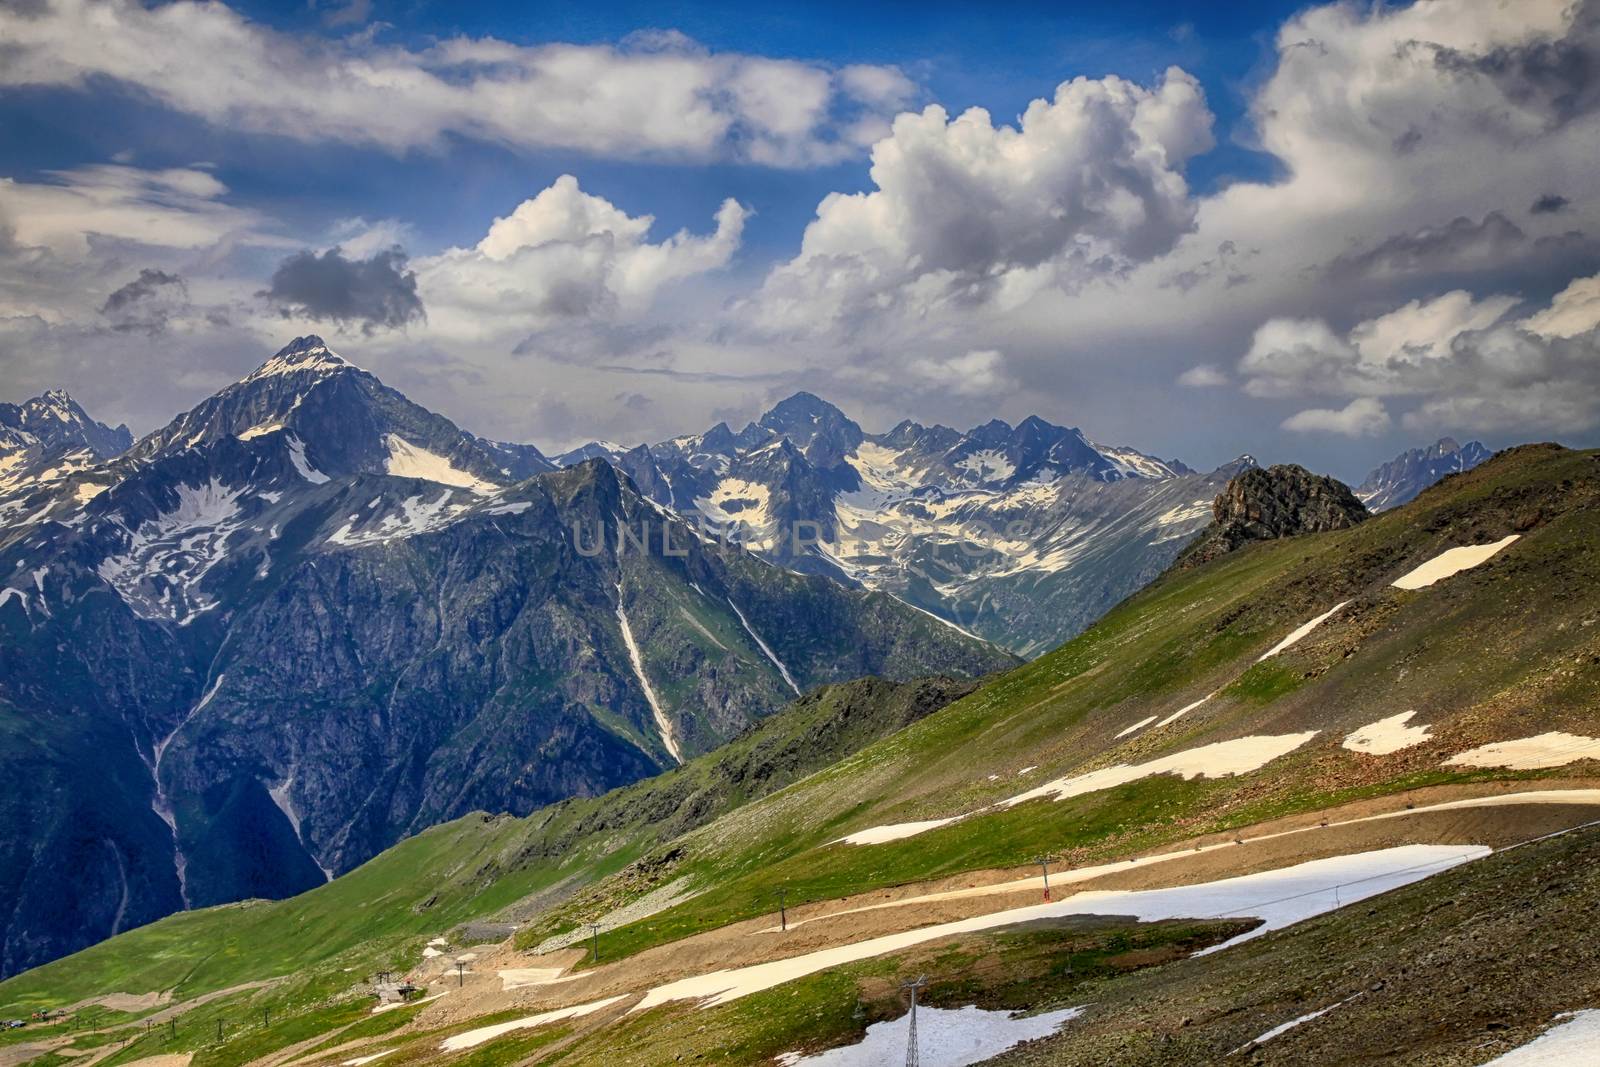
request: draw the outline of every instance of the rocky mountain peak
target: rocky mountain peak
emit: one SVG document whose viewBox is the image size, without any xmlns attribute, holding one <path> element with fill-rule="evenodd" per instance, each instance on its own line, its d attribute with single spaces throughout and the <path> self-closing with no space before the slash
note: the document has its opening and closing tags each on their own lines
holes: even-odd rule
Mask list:
<svg viewBox="0 0 1600 1067">
<path fill-rule="evenodd" d="M 1430 446 L 1408 450 L 1371 471 L 1356 491 L 1359 498 L 1373 511 L 1385 510 L 1409 501 L 1424 489 L 1450 474 L 1468 470 L 1489 458 L 1492 453 L 1481 442 L 1472 441 L 1463 446 L 1447 435 Z"/>
<path fill-rule="evenodd" d="M 249 375 L 242 381 L 249 382 L 279 375 L 308 373 L 322 375 L 356 367 L 328 348 L 322 339 L 315 335 L 307 335 L 294 339 Z"/>
<path fill-rule="evenodd" d="M 1370 518 L 1370 512 L 1347 486 L 1333 478 L 1314 474 L 1299 465 L 1287 464 L 1266 468 L 1252 467 L 1235 476 L 1213 502 L 1213 523 L 1185 550 L 1176 565 L 1183 568 L 1199 565 L 1251 542 L 1347 528 Z"/>
<path fill-rule="evenodd" d="M 113 428 L 95 420 L 62 388 L 53 388 L 19 405 L 0 403 L 0 430 L 14 431 L 8 436 L 13 447 L 37 445 L 44 453 L 57 454 L 86 448 L 98 459 L 107 459 L 126 451 L 132 444 L 132 436 L 125 424 Z"/>
</svg>

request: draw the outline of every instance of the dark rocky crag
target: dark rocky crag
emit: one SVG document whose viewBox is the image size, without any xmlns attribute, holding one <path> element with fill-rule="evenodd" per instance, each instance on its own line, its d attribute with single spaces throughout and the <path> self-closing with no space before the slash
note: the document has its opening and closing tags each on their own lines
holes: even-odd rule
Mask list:
<svg viewBox="0 0 1600 1067">
<path fill-rule="evenodd" d="M 1250 468 L 1235 476 L 1213 502 L 1213 521 L 1182 553 L 1174 565 L 1182 569 L 1197 566 L 1235 550 L 1248 543 L 1347 528 L 1369 519 L 1371 513 L 1347 486 L 1331 477 L 1316 475 L 1296 465 L 1276 465 L 1269 468 Z"/>
</svg>

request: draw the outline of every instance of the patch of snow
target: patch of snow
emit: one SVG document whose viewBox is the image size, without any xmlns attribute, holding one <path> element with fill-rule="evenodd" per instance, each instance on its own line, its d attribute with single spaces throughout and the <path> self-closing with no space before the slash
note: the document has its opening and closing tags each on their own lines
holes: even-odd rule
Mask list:
<svg viewBox="0 0 1600 1067">
<path fill-rule="evenodd" d="M 1408 590 L 1415 590 L 1425 588 L 1465 570 L 1477 567 L 1517 540 L 1519 535 L 1512 534 L 1497 542 L 1485 545 L 1451 548 L 1392 582 L 1393 587 Z"/>
<path fill-rule="evenodd" d="M 514 501 L 489 508 L 486 513 L 493 515 L 513 515 L 520 514 L 528 510 L 532 505 L 530 501 Z"/>
<path fill-rule="evenodd" d="M 1191 711 L 1199 707 L 1215 696 L 1215 691 L 1181 708 L 1156 724 L 1156 729 L 1160 729 L 1176 721 Z"/>
<path fill-rule="evenodd" d="M 558 984 L 583 976 L 580 974 L 568 975 L 563 967 L 551 968 L 517 968 L 501 969 L 497 972 L 502 982 L 502 991 L 509 991 L 522 988 Z"/>
<path fill-rule="evenodd" d="M 646 697 L 658 729 L 663 745 L 676 762 L 681 765 L 684 761 L 674 736 L 672 724 L 663 709 L 655 690 L 645 672 L 642 656 L 624 608 L 622 586 L 620 580 L 617 585 L 617 607 L 616 612 L 621 632 L 633 671 Z"/>
<path fill-rule="evenodd" d="M 1115 735 L 1114 739 L 1119 739 L 1136 732 L 1146 726 L 1155 721 L 1156 716 L 1152 715 L 1127 727 Z"/>
<path fill-rule="evenodd" d="M 247 428 L 236 435 L 239 440 L 246 441 L 280 431 L 286 427 L 280 422 L 261 424 Z"/>
<path fill-rule="evenodd" d="M 1307 636 L 1319 626 L 1349 603 L 1345 601 L 1338 604 L 1324 613 L 1298 627 L 1271 649 L 1258 658 L 1257 662 L 1261 662 L 1282 652 L 1296 644 Z"/>
<path fill-rule="evenodd" d="M 339 1064 L 339 1067 L 362 1067 L 362 1064 L 369 1064 L 375 1059 L 379 1059 L 392 1053 L 397 1053 L 401 1049 L 393 1048 L 387 1048 L 379 1053 L 374 1053 L 369 1056 L 358 1056 L 353 1059 L 347 1059 Z"/>
<path fill-rule="evenodd" d="M 768 660 L 776 667 L 785 682 L 797 696 L 801 694 L 801 690 L 786 666 L 775 654 L 754 629 L 738 606 L 728 597 L 728 603 L 738 618 L 745 630 Z"/>
<path fill-rule="evenodd" d="M 452 465 L 448 459 L 409 442 L 395 434 L 387 434 L 384 438 L 388 453 L 385 463 L 387 473 L 393 476 L 417 478 L 447 485 L 462 487 L 479 494 L 492 494 L 497 487 Z"/>
<path fill-rule="evenodd" d="M 1264 921 L 1258 927 L 1205 951 L 1209 953 L 1397 888 L 1491 853 L 1489 847 L 1472 845 L 1411 845 L 1310 861 L 1289 867 L 1199 884 L 1158 889 L 1087 891 L 1057 900 L 904 931 L 779 960 L 685 978 L 653 988 L 629 1012 L 636 1013 L 679 1000 L 697 1000 L 702 1007 L 718 1006 L 814 973 L 861 960 L 875 958 L 948 937 L 1071 915 L 1117 915 L 1148 921 L 1181 918 L 1255 917 Z"/>
<path fill-rule="evenodd" d="M 625 999 L 625 994 L 601 1000 L 550 1011 L 520 1019 L 467 1031 L 448 1038 L 439 1046 L 443 1051 L 454 1052 L 476 1047 L 490 1040 L 521 1029 L 533 1028 L 555 1022 L 582 1017 L 603 1009 Z"/>
<path fill-rule="evenodd" d="M 918 1006 L 919 1063 L 924 1067 L 964 1067 L 987 1060 L 1020 1043 L 1052 1035 L 1059 1027 L 1084 1011 L 1078 1006 L 1030 1016 L 969 1006 L 956 1009 L 943 1009 Z M 809 1056 L 791 1052 L 778 1057 L 778 1063 L 786 1067 L 876 1067 L 895 1062 L 905 1055 L 908 1042 L 909 1013 L 899 1018 L 870 1025 L 859 1043 Z"/>
<path fill-rule="evenodd" d="M 1600 789 L 1556 789 L 1484 796 L 1397 810 L 1328 823 L 1329 827 L 1340 827 L 1421 815 L 1429 813 L 1491 807 L 1537 804 L 1566 804 L 1584 806 L 1600 806 Z M 789 919 L 787 929 L 792 930 L 807 923 L 855 913 L 1006 894 L 1025 890 L 1038 892 L 1043 882 L 1038 874 L 1021 879 L 922 894 L 829 912 L 806 919 Z M 1107 874 L 1189 858 L 1199 854 L 1239 847 L 1233 838 L 1210 844 L 1050 872 L 1051 885 L 1057 887 L 1091 880 Z M 1243 842 L 1248 846 L 1292 836 L 1319 832 L 1326 827 L 1305 826 L 1250 837 Z M 774 926 L 758 932 L 777 933 L 781 927 Z"/>
<path fill-rule="evenodd" d="M 1015 467 L 1003 453 L 989 449 L 974 452 L 953 464 L 958 469 L 966 472 L 979 482 L 1002 481 L 1012 476 L 1015 472 Z"/>
<path fill-rule="evenodd" d="M 1431 726 L 1406 726 L 1407 722 L 1417 714 L 1413 709 L 1366 725 L 1348 735 L 1342 742 L 1342 748 L 1374 755 L 1386 755 L 1422 743 L 1430 738 Z"/>
<path fill-rule="evenodd" d="M 1270 1029 L 1234 1051 L 1231 1055 L 1236 1055 L 1253 1047 L 1264 1044 L 1301 1025 L 1328 1013 L 1362 995 L 1358 993 L 1353 996 L 1324 1008 L 1297 1017 Z"/>
<path fill-rule="evenodd" d="M 375 523 L 369 520 L 363 530 L 354 530 L 361 518 L 360 514 L 348 516 L 346 523 L 327 538 L 329 542 L 347 546 L 355 546 L 381 543 L 425 533 L 449 525 L 468 509 L 466 505 L 450 505 L 454 490 L 446 488 L 435 501 L 424 501 L 420 494 L 409 497 L 400 504 L 400 512 L 387 514 Z"/>
<path fill-rule="evenodd" d="M 438 1000 L 447 995 L 448 991 L 410 1001 L 399 1001 L 380 1004 L 372 1009 L 371 1014 L 375 1015 L 406 1007 L 417 1006 Z"/>
<path fill-rule="evenodd" d="M 1120 764 L 1052 781 L 1001 802 L 1006 807 L 1045 797 L 1060 800 L 1124 784 L 1157 774 L 1175 774 L 1187 779 L 1202 777 L 1226 777 L 1255 771 L 1275 759 L 1294 751 L 1315 737 L 1319 731 L 1313 731 L 1283 735 L 1256 735 L 1200 746 L 1136 765 Z"/>
<path fill-rule="evenodd" d="M 296 435 L 290 434 L 285 437 L 290 453 L 290 459 L 299 474 L 308 482 L 315 484 L 324 484 L 330 480 L 328 476 L 312 467 L 307 459 L 305 444 Z"/>
<path fill-rule="evenodd" d="M 1557 1024 L 1534 1040 L 1489 1062 L 1484 1067 L 1573 1067 L 1580 1064 L 1592 1064 L 1600 1060 L 1600 1009 L 1585 1009 L 1556 1016 Z"/>
<path fill-rule="evenodd" d="M 217 605 L 198 591 L 197 585 L 228 553 L 227 540 L 243 525 L 237 518 L 245 488 L 226 487 L 215 478 L 198 487 L 180 483 L 175 488 L 178 501 L 174 508 L 140 524 L 130 532 L 124 551 L 101 561 L 97 568 L 100 577 L 112 585 L 135 612 L 145 617 L 161 616 L 182 622 Z"/>
<path fill-rule="evenodd" d="M 427 959 L 435 958 L 444 954 L 440 950 L 429 945 L 422 950 L 422 958 Z"/>
<path fill-rule="evenodd" d="M 293 772 L 277 785 L 267 787 L 269 796 L 290 823 L 302 848 L 323 873 L 327 882 L 332 882 L 335 873 L 322 863 L 305 837 L 302 827 L 302 817 L 293 802 L 290 793 L 294 778 Z"/>
<path fill-rule="evenodd" d="M 1445 761 L 1446 765 L 1478 767 L 1499 767 L 1522 770 L 1558 767 L 1586 759 L 1600 759 L 1600 739 L 1557 731 L 1529 737 L 1488 744 L 1459 753 Z"/>
<path fill-rule="evenodd" d="M 878 844 L 907 838 L 957 821 L 962 815 L 944 818 L 878 826 L 847 835 L 831 843 L 858 845 Z"/>
</svg>

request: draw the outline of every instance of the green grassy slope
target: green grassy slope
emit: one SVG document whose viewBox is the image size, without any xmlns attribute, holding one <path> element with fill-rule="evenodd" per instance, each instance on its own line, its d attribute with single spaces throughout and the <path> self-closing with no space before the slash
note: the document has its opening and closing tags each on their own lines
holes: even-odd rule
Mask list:
<svg viewBox="0 0 1600 1067">
<path fill-rule="evenodd" d="M 523 945 L 682 878 L 699 892 L 664 912 L 607 934 L 608 959 L 769 911 L 779 885 L 795 900 L 822 899 L 942 874 L 1024 864 L 1043 851 L 1071 864 L 1118 856 L 1210 831 L 1426 784 L 1597 773 L 1593 762 L 1546 772 L 1446 768 L 1446 757 L 1480 743 L 1559 730 L 1595 736 L 1600 726 L 1600 453 L 1530 445 L 1438 484 L 1411 503 L 1350 530 L 1251 546 L 1197 569 L 1167 574 L 1075 640 L 895 732 L 873 734 L 889 720 L 862 710 L 876 726 L 788 763 L 755 758 L 761 731 L 674 774 L 592 801 L 563 804 L 523 820 L 471 818 L 431 830 L 328 886 L 291 901 L 175 917 L 0 985 L 0 1007 L 58 1002 L 105 991 L 177 987 L 180 996 L 297 969 L 308 995 L 340 986 L 341 967 L 414 959 L 422 934 L 499 911 L 575 874 L 586 888 L 562 887 L 517 936 Z M 984 813 L 897 843 L 857 847 L 829 843 L 846 833 L 879 824 L 968 813 L 1058 776 L 1165 755 L 1248 735 L 1317 732 L 1313 740 L 1255 773 L 1224 779 L 1152 777 L 1062 801 L 1041 800 Z M 1453 546 L 1491 542 L 1514 532 L 1521 538 L 1489 563 L 1419 592 L 1391 588 L 1393 579 Z M 1381 758 L 1343 750 L 1339 741 L 1355 728 L 1412 708 L 1431 739 Z M 837 709 L 816 706 L 803 727 L 786 717 L 764 726 L 803 748 Z M 1290 650 L 1261 664 L 1254 661 L 1293 629 L 1344 600 L 1348 605 Z M 1213 691 L 1212 699 L 1168 726 L 1114 735 L 1146 717 L 1164 717 Z"/>
<path fill-rule="evenodd" d="M 1443 758 L 1479 743 L 1554 730 L 1600 734 L 1600 538 L 1600 453 L 1530 445 L 1436 486 L 1412 503 L 1347 531 L 1255 545 L 1195 570 L 1169 573 L 1075 640 L 795 786 L 676 840 L 679 873 L 692 873 L 708 891 L 660 915 L 609 935 L 612 957 L 770 910 L 771 890 L 786 885 L 793 900 L 821 899 L 964 870 L 1023 865 L 1044 851 L 1075 863 L 1124 854 L 1187 836 L 1419 785 L 1560 773 L 1446 769 Z M 1233 737 L 1318 731 L 1313 741 L 1255 774 L 1229 779 L 1150 778 L 1065 801 L 1039 801 L 989 813 L 897 842 L 861 847 L 828 844 L 846 833 L 871 826 L 967 813 L 1062 775 L 1118 763 L 1136 763 Z M 1422 591 L 1391 589 L 1393 579 L 1452 546 L 1490 542 L 1515 531 L 1521 538 L 1489 563 Z M 1339 743 L 1352 729 L 1412 708 L 1434 731 L 1425 744 L 1383 758 L 1348 752 Z M 1342 601 L 1349 605 L 1289 651 L 1258 665 L 1254 660 L 1294 629 Z M 1117 740 L 1115 733 L 1152 715 L 1163 717 L 1217 689 L 1219 695 L 1174 723 Z"/>
</svg>

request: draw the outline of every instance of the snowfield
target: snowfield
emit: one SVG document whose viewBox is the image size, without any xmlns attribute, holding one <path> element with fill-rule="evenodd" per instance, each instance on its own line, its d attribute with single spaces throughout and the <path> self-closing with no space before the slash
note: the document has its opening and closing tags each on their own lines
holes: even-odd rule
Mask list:
<svg viewBox="0 0 1600 1067">
<path fill-rule="evenodd" d="M 1530 1043 L 1490 1061 L 1484 1067 L 1576 1067 L 1600 1062 L 1600 1009 L 1584 1009 L 1557 1017 L 1557 1024 Z"/>
<path fill-rule="evenodd" d="M 1348 750 L 1375 755 L 1386 755 L 1422 743 L 1430 738 L 1431 726 L 1409 726 L 1405 724 L 1417 714 L 1413 709 L 1366 725 L 1348 735 L 1342 742 L 1342 747 Z"/>
<path fill-rule="evenodd" d="M 1477 567 L 1517 540 L 1519 535 L 1514 534 L 1488 545 L 1458 547 L 1448 550 L 1409 572 L 1390 584 L 1394 587 L 1407 590 L 1415 590 L 1425 588 L 1465 570 Z"/>
<path fill-rule="evenodd" d="M 1147 890 L 1088 891 L 1053 901 L 905 931 L 784 959 L 682 979 L 652 989 L 629 1013 L 680 1000 L 698 1000 L 703 1008 L 723 1004 L 823 970 L 881 956 L 954 935 L 989 930 L 1040 919 L 1079 915 L 1131 916 L 1141 921 L 1181 918 L 1259 917 L 1264 922 L 1253 930 L 1204 951 L 1211 952 L 1367 898 L 1489 854 L 1490 848 L 1474 845 L 1411 845 L 1312 861 L 1286 868 L 1193 885 Z"/>
<path fill-rule="evenodd" d="M 1500 767 L 1518 770 L 1541 769 L 1562 766 L 1585 759 L 1600 759 L 1600 738 L 1556 732 L 1551 732 L 1540 735 L 1488 744 L 1462 752 L 1445 760 L 1446 765 L 1478 767 Z"/>
<path fill-rule="evenodd" d="M 1084 1010 L 1074 1007 L 1028 1017 L 970 1006 L 952 1010 L 918 1006 L 919 1061 L 923 1067 L 966 1067 L 990 1058 L 1022 1042 L 1048 1036 Z M 778 1063 L 786 1067 L 874 1067 L 894 1063 L 905 1056 L 908 1041 L 909 1013 L 899 1018 L 870 1025 L 862 1042 L 809 1056 L 791 1052 L 778 1057 Z"/>
</svg>

